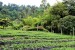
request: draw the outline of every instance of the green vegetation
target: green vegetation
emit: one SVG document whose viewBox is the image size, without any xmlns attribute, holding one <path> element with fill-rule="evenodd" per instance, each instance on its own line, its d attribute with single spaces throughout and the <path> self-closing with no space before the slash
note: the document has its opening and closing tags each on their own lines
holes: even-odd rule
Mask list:
<svg viewBox="0 0 75 50">
<path fill-rule="evenodd" d="M 63 0 L 63 2 L 59 2 L 56 4 L 52 6 L 50 6 L 49 2 L 48 4 L 46 0 L 42 0 L 40 5 L 39 7 L 35 6 L 26 5 L 28 6 L 21 5 L 20 7 L 20 5 L 12 4 L 4 5 L 3 2 L 0 2 L 0 50 L 75 50 L 75 0 Z"/>
<path fill-rule="evenodd" d="M 34 31 L 27 31 L 13 30 L 0 30 L 0 42 L 3 42 L 4 44 L 5 45 L 1 45 L 0 49 L 10 50 L 14 49 L 14 50 L 18 49 L 16 50 L 20 49 L 18 50 L 28 50 L 26 49 L 31 50 L 31 49 L 33 50 L 37 49 L 36 50 L 41 49 L 45 49 L 48 50 L 46 49 L 50 50 L 48 49 L 52 50 L 56 49 L 60 50 L 61 49 L 66 49 L 64 50 L 71 48 L 69 49 L 73 49 L 75 46 L 75 35 L 74 37 L 72 36 L 66 35 L 62 35 L 48 32 Z"/>
<path fill-rule="evenodd" d="M 63 48 L 55 48 L 51 50 L 75 50 L 75 48 L 65 47 L 61 47 Z"/>
<path fill-rule="evenodd" d="M 49 3 L 47 3 L 47 0 L 42 0 L 40 6 L 39 7 L 35 6 L 26 5 L 28 6 L 21 5 L 21 6 L 14 4 L 3 5 L 2 1 L 1 3 L 0 1 L 0 29 L 11 29 L 18 30 L 33 31 L 44 31 L 58 33 L 62 33 L 60 34 L 64 33 L 62 34 L 73 35 L 74 37 L 75 33 L 75 12 L 74 14 L 75 10 L 75 3 L 74 5 L 75 1 L 74 0 L 70 1 L 71 0 L 63 0 L 63 2 L 58 2 L 57 0 L 58 3 L 52 6 L 51 7 Z"/>
</svg>

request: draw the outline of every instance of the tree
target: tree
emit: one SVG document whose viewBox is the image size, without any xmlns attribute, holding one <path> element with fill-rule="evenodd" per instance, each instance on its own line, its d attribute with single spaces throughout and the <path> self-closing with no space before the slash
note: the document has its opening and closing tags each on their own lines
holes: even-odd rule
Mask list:
<svg viewBox="0 0 75 50">
<path fill-rule="evenodd" d="M 6 17 L 6 19 L 0 19 L 0 26 L 3 26 L 3 29 L 9 25 L 9 21 Z"/>
<path fill-rule="evenodd" d="M 70 16 L 71 15 L 74 15 L 75 17 L 75 0 L 62 0 L 65 2 L 63 2 L 67 7 L 69 11 Z"/>
<path fill-rule="evenodd" d="M 42 16 L 44 24 L 44 27 L 50 31 L 53 32 L 58 32 L 58 21 L 60 18 L 60 16 L 59 15 L 55 15 L 51 14 L 52 8 L 49 6 L 44 12 L 43 16 Z"/>
<path fill-rule="evenodd" d="M 31 16 L 27 16 L 29 17 L 23 19 L 23 21 L 24 25 L 33 26 L 33 18 Z"/>
<path fill-rule="evenodd" d="M 16 19 L 10 23 L 12 23 L 12 26 L 11 24 L 12 28 L 17 30 L 21 28 L 22 26 L 23 28 L 23 24 L 21 20 L 17 19 Z"/>
<path fill-rule="evenodd" d="M 52 7 L 51 13 L 54 15 L 60 15 L 61 17 L 62 19 L 63 17 L 68 15 L 68 10 L 66 6 L 62 3 L 58 3 Z"/>
<path fill-rule="evenodd" d="M 3 2 L 0 2 L 0 12 L 2 9 Z"/>
<path fill-rule="evenodd" d="M 73 35 L 75 31 L 74 27 L 75 29 L 75 16 L 67 16 L 59 20 L 59 22 L 62 29 L 63 27 L 63 32 L 67 34 L 71 33 L 69 32 L 74 32 L 72 33 Z"/>
<path fill-rule="evenodd" d="M 4 5 L 3 4 L 3 2 L 0 2 L 0 6 Z"/>
<path fill-rule="evenodd" d="M 47 4 L 47 0 L 42 0 L 41 3 L 40 7 L 41 6 L 44 10 L 46 8 Z"/>
</svg>

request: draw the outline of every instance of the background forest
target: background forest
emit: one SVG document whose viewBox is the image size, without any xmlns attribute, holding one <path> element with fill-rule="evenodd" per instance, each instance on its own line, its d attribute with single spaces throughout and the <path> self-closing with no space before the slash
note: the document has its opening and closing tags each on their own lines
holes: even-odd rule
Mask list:
<svg viewBox="0 0 75 50">
<path fill-rule="evenodd" d="M 63 0 L 63 2 L 58 2 L 57 0 L 57 4 L 56 4 L 52 6 L 50 6 L 49 2 L 48 4 L 46 0 L 42 0 L 40 6 L 39 7 L 35 6 L 26 5 L 28 6 L 22 5 L 20 6 L 16 4 L 12 4 L 4 5 L 3 2 L 0 2 L 0 29 L 11 29 L 18 30 L 33 31 L 46 31 L 50 32 L 61 33 L 62 35 L 62 33 L 70 35 L 74 35 L 75 33 L 74 34 L 75 30 L 75 0 Z"/>
</svg>

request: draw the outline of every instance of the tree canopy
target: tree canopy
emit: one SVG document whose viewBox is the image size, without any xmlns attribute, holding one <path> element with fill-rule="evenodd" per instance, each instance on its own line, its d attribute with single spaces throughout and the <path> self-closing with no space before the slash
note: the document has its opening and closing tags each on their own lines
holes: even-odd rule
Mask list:
<svg viewBox="0 0 75 50">
<path fill-rule="evenodd" d="M 13 28 L 11 29 L 24 29 L 24 27 L 27 28 L 32 28 L 34 30 L 36 28 L 38 29 L 36 29 L 37 31 L 40 26 L 40 28 L 44 28 L 44 30 L 47 30 L 51 32 L 59 33 L 63 34 L 61 33 L 68 34 L 73 34 L 74 36 L 75 28 L 74 30 L 75 26 L 75 0 L 63 0 L 63 2 L 59 2 L 56 4 L 52 6 L 51 7 L 49 3 L 47 3 L 47 0 L 42 0 L 40 6 L 39 7 L 35 6 L 29 6 L 31 5 L 24 6 L 26 5 L 20 5 L 20 6 L 16 4 L 13 4 L 3 5 L 3 2 L 0 2 L 0 26 L 3 26 L 4 28 L 10 26 Z"/>
</svg>

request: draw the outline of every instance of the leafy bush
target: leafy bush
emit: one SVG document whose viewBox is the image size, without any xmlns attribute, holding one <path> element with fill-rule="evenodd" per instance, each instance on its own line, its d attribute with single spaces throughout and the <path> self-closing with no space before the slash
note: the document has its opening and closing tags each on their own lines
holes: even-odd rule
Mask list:
<svg viewBox="0 0 75 50">
<path fill-rule="evenodd" d="M 12 29 L 16 29 L 16 30 L 21 28 L 22 26 L 23 28 L 23 24 L 22 21 L 21 21 L 17 19 L 16 20 L 12 22 Z"/>
</svg>

